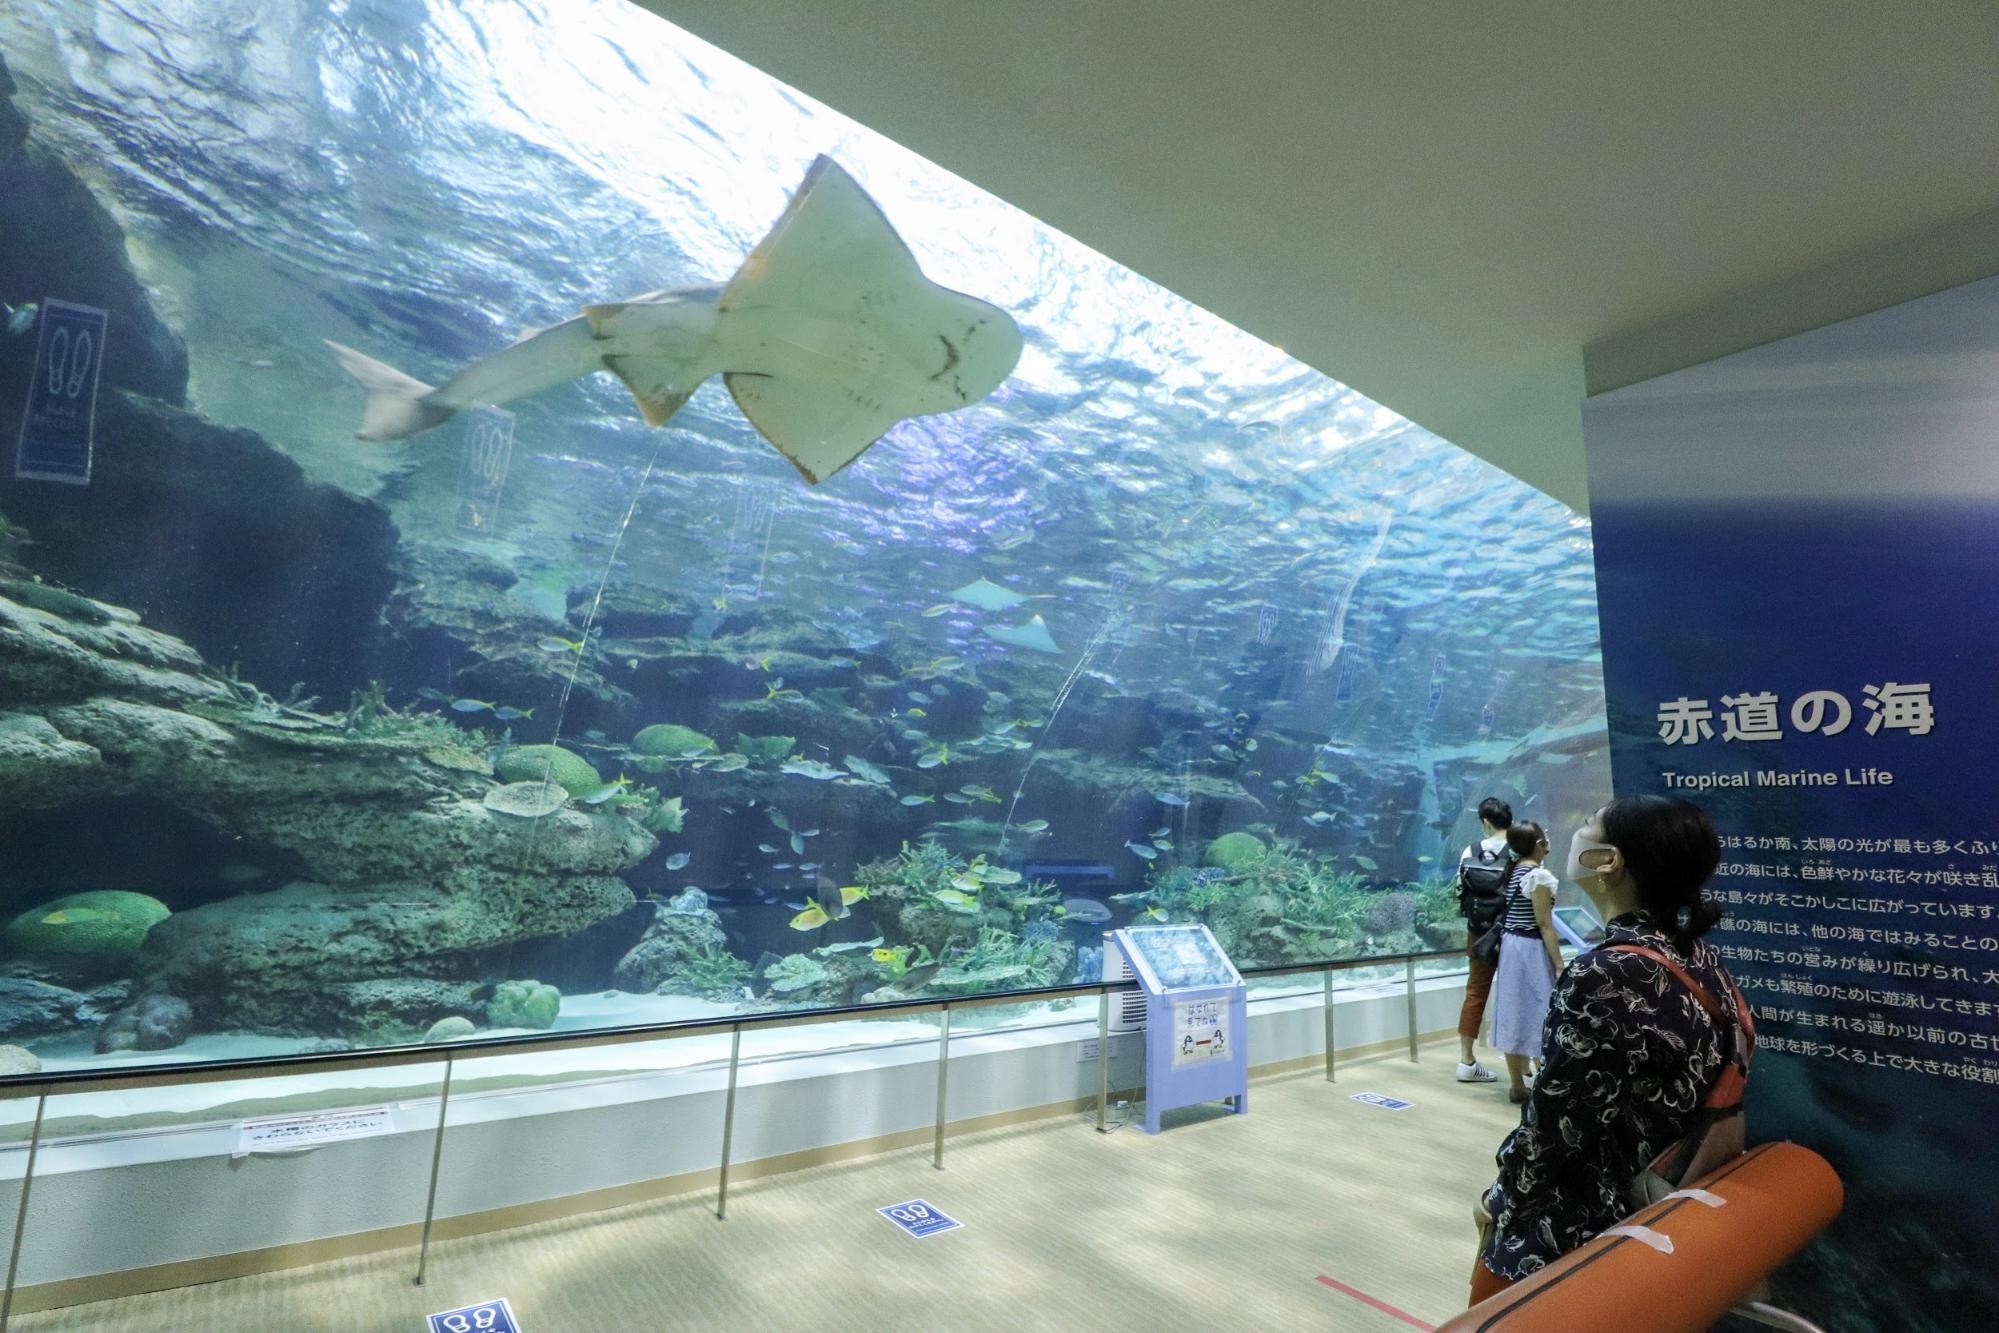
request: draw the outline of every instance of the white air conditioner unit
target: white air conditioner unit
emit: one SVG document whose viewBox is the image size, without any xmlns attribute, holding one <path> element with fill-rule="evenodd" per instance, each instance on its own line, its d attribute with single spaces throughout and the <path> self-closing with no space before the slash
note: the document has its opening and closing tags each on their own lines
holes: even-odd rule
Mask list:
<svg viewBox="0 0 1999 1333">
<path fill-rule="evenodd" d="M 1113 1033 L 1137 1032 L 1146 1029 L 1147 997 L 1141 989 L 1111 994 L 1109 1031 Z M 1110 932 L 1103 935 L 1103 980 L 1106 984 L 1135 980 L 1126 958 Z"/>
</svg>

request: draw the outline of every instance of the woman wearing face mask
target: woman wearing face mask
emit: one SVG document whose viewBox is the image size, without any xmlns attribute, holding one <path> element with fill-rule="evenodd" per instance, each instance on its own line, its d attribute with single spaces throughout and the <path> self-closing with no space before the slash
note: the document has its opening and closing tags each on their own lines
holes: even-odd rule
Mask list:
<svg viewBox="0 0 1999 1333">
<path fill-rule="evenodd" d="M 1512 1102 L 1519 1104 L 1529 1100 L 1525 1076 L 1529 1060 L 1543 1057 L 1543 1026 L 1549 1011 L 1551 992 L 1563 965 L 1551 913 L 1558 880 L 1541 863 L 1549 850 L 1549 840 L 1539 823 L 1526 822 L 1510 826 L 1505 837 L 1516 864 L 1507 882 L 1505 905 L 1499 924 L 1502 933 L 1501 950 L 1493 983 L 1491 1044 L 1505 1056 Z"/>
<path fill-rule="evenodd" d="M 1474 1207 L 1483 1234 L 1471 1292 L 1474 1305 L 1617 1224 L 1630 1210 L 1626 1188 L 1656 1156 L 1686 1134 L 1737 1037 L 1661 959 L 1669 960 L 1711 997 L 1737 994 L 1716 950 L 1700 938 L 1720 920 L 1720 908 L 1701 893 L 1721 859 L 1717 836 L 1704 813 L 1692 804 L 1656 795 L 1613 801 L 1574 835 L 1566 875 L 1584 888 L 1607 924 L 1605 943 L 1574 960 L 1556 983 L 1546 1023 L 1544 1061 L 1520 1127 L 1505 1139 L 1498 1153 L 1499 1177 Z"/>
</svg>

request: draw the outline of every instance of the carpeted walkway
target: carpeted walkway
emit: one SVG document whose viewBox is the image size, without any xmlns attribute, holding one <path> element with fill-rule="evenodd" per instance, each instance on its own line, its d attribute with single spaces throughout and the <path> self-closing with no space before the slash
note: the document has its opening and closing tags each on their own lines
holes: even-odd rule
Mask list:
<svg viewBox="0 0 1999 1333">
<path fill-rule="evenodd" d="M 951 1139 L 943 1172 L 932 1169 L 927 1149 L 908 1150 L 741 1184 L 732 1189 L 729 1220 L 717 1222 L 707 1193 L 433 1245 L 427 1287 L 411 1287 L 414 1253 L 386 1254 L 20 1317 L 15 1329 L 125 1333 L 422 1331 L 426 1313 L 506 1295 L 525 1333 L 622 1333 L 626 1330 L 989 1330 L 1400 1329 L 1436 1323 L 1464 1306 L 1470 1263 L 1472 1197 L 1490 1179 L 1492 1151 L 1517 1118 L 1500 1085 L 1461 1086 L 1452 1081 L 1453 1042 L 1429 1044 L 1419 1065 L 1394 1055 L 1344 1063 L 1336 1086 L 1309 1072 L 1254 1083 L 1248 1117 L 1202 1107 L 1173 1114 L 1157 1139 L 1132 1126 L 1101 1137 L 1079 1116 Z M 873 1210 L 921 1196 L 965 1225 L 925 1240 L 912 1240 Z M 1413 1101 L 1413 1109 L 1396 1112 L 1349 1100 L 1364 1090 Z"/>
</svg>

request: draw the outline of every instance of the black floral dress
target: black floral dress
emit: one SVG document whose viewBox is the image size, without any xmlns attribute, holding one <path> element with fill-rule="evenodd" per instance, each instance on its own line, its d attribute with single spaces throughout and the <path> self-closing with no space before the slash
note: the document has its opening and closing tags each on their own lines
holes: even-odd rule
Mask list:
<svg viewBox="0 0 1999 1333">
<path fill-rule="evenodd" d="M 1500 1278 L 1525 1278 L 1629 1215 L 1625 1188 L 1641 1169 L 1680 1137 L 1721 1070 L 1724 1042 L 1722 1030 L 1667 968 L 1644 956 L 1600 946 L 1572 961 L 1555 985 L 1544 1035 L 1544 1061 L 1520 1125 L 1498 1151 L 1499 1177 L 1483 1198 L 1494 1220 L 1480 1258 Z M 1605 944 L 1632 943 L 1652 949 L 1680 963 L 1710 994 L 1726 1002 L 1730 992 L 1725 968 L 1713 947 L 1697 940 L 1689 955 L 1645 913 L 1631 913 L 1608 922 Z"/>
</svg>

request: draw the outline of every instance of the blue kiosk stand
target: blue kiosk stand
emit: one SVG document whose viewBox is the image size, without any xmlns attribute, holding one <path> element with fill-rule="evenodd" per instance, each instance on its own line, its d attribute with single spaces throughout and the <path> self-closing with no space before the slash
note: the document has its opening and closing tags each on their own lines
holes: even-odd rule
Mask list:
<svg viewBox="0 0 1999 1333">
<path fill-rule="evenodd" d="M 1238 1115 L 1247 1111 L 1246 986 L 1206 925 L 1190 924 L 1119 929 L 1111 934 L 1146 996 L 1147 1011 L 1145 1132 L 1158 1134 L 1163 1111 L 1217 1099 L 1230 1098 Z"/>
</svg>

